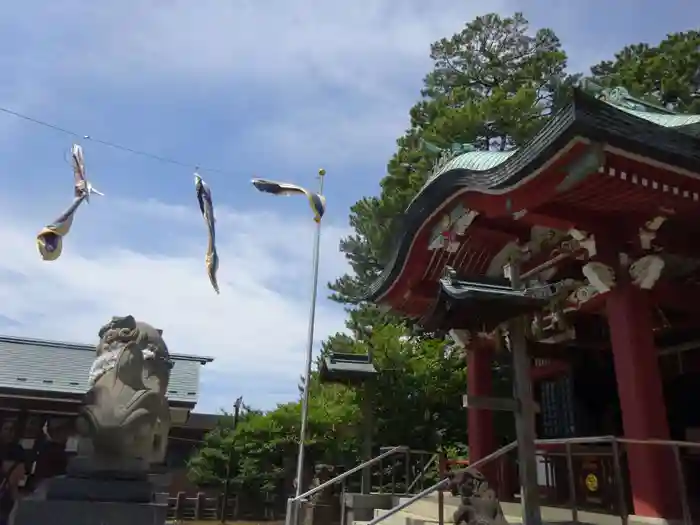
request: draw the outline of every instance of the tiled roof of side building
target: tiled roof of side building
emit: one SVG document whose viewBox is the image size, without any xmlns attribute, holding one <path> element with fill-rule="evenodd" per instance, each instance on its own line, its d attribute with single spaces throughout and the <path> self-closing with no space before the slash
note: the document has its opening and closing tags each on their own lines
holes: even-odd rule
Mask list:
<svg viewBox="0 0 700 525">
<path fill-rule="evenodd" d="M 70 394 L 82 394 L 86 392 L 88 374 L 94 358 L 95 347 L 90 345 L 5 336 L 0 336 L 0 388 Z M 199 374 L 201 365 L 211 362 L 214 358 L 192 355 L 170 354 L 174 364 L 168 389 L 168 397 L 170 401 L 193 404 L 197 402 L 199 391 Z"/>
</svg>

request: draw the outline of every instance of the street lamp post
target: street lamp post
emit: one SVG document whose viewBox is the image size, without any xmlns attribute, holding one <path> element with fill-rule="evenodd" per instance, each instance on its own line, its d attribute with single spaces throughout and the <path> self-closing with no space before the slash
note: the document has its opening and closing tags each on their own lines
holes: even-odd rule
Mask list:
<svg viewBox="0 0 700 525">
<path fill-rule="evenodd" d="M 224 486 L 224 491 L 221 512 L 221 523 L 226 523 L 226 514 L 228 503 L 233 455 L 233 449 L 231 448 L 227 457 L 226 476 Z M 242 397 L 238 397 L 234 404 L 232 432 L 235 432 L 238 423 L 240 411 L 243 399 Z"/>
<path fill-rule="evenodd" d="M 321 168 L 318 172 L 319 180 L 319 188 L 317 194 L 297 185 L 261 179 L 255 179 L 251 182 L 259 191 L 276 195 L 284 195 L 301 194 L 307 197 L 313 212 L 316 225 L 313 248 L 312 285 L 312 292 L 308 324 L 308 329 L 306 353 L 306 362 L 302 397 L 300 433 L 297 466 L 295 498 L 303 494 L 303 472 L 306 434 L 307 430 L 310 380 L 313 351 L 315 320 L 317 297 L 319 267 L 321 226 L 321 220 L 325 212 L 325 198 L 323 194 L 324 180 L 326 172 Z"/>
<path fill-rule="evenodd" d="M 316 228 L 314 237 L 312 271 L 312 290 L 307 332 L 307 343 L 303 395 L 302 393 L 301 417 L 299 447 L 297 465 L 297 478 L 295 497 L 303 493 L 303 479 L 305 443 L 308 421 L 308 411 L 311 369 L 312 363 L 315 322 L 318 282 L 320 252 L 321 222 L 319 219 L 316 224 Z M 323 195 L 323 191 L 325 170 L 319 170 L 319 188 L 318 195 Z"/>
</svg>

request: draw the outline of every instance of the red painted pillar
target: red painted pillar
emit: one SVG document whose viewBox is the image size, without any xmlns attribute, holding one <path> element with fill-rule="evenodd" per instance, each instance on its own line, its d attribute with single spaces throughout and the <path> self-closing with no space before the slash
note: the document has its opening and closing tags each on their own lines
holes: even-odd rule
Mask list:
<svg viewBox="0 0 700 525">
<path fill-rule="evenodd" d="M 493 341 L 475 338 L 469 345 L 467 356 L 467 391 L 468 397 L 492 396 L 493 381 L 492 374 L 493 352 L 494 352 Z M 490 454 L 496 450 L 496 443 L 494 438 L 493 417 L 493 411 L 468 407 L 468 429 L 469 461 L 472 463 Z M 486 476 L 490 483 L 495 483 L 493 464 L 478 469 Z"/>
<path fill-rule="evenodd" d="M 665 401 L 657 351 L 654 343 L 651 305 L 648 295 L 631 284 L 621 283 L 609 293 L 606 305 L 625 437 L 629 439 L 650 439 L 669 440 L 669 431 Z M 629 445 L 625 446 L 628 452 L 629 475 L 635 515 L 671 518 L 678 516 L 680 503 L 672 452 L 669 448 L 658 445 Z"/>
</svg>

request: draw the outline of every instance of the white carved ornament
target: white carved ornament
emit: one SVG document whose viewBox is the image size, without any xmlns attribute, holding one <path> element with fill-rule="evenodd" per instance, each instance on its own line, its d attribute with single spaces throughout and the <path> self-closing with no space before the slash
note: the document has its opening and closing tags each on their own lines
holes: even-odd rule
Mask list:
<svg viewBox="0 0 700 525">
<path fill-rule="evenodd" d="M 663 259 L 657 255 L 647 255 L 634 262 L 629 268 L 629 273 L 635 285 L 644 290 L 651 290 L 659 279 L 663 270 L 665 263 Z"/>
<path fill-rule="evenodd" d="M 449 253 L 453 253 L 457 252 L 461 244 L 458 240 L 458 237 L 462 236 L 478 215 L 476 211 L 467 209 L 460 205 L 453 209 L 451 213 L 443 215 L 438 225 L 433 231 L 428 249 L 431 251 L 443 249 Z"/>
</svg>

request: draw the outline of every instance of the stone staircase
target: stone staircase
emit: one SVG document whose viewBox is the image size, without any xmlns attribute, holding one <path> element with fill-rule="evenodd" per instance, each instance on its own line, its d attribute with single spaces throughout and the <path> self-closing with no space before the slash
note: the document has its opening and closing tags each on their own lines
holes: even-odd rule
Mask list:
<svg viewBox="0 0 700 525">
<path fill-rule="evenodd" d="M 438 515 L 438 496 L 433 494 L 418 501 L 382 522 L 387 525 L 435 525 L 439 524 Z M 621 525 L 621 518 L 617 516 L 578 511 L 578 524 L 609 525 Z M 568 509 L 549 507 L 542 507 L 542 514 L 543 522 L 550 524 L 554 523 L 563 524 L 573 523 L 572 512 Z M 501 503 L 506 520 L 511 524 L 517 524 L 522 523 L 521 506 L 517 503 Z M 444 499 L 444 524 L 452 525 L 452 516 L 459 504 L 458 498 L 445 494 Z M 389 510 L 381 509 L 374 509 L 374 517 L 386 514 Z M 354 520 L 353 525 L 366 525 L 369 521 Z M 409 498 L 399 498 L 397 502 L 402 502 Z"/>
</svg>

